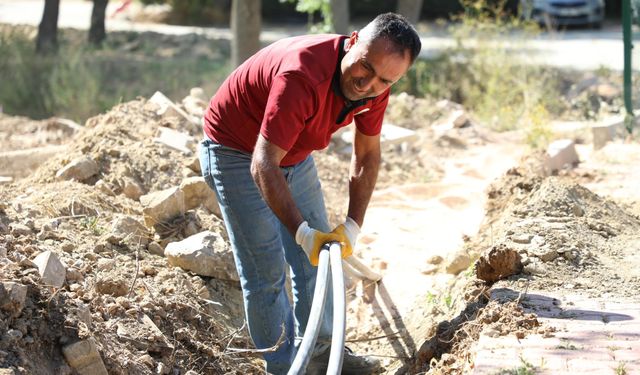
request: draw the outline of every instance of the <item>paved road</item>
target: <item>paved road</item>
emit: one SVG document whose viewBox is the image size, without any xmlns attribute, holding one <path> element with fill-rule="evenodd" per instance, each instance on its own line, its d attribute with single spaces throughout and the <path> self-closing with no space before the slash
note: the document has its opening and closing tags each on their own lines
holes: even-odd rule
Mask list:
<svg viewBox="0 0 640 375">
<path fill-rule="evenodd" d="M 592 70 L 604 67 L 615 70 L 623 70 L 623 48 L 621 28 L 619 25 L 608 25 L 602 30 L 574 30 L 558 33 L 545 33 L 537 38 L 518 42 L 516 38 L 510 38 L 509 42 L 517 53 L 526 55 L 528 60 L 534 63 L 584 70 Z M 123 19 L 107 19 L 107 31 L 127 30 L 140 31 L 151 31 L 168 34 L 182 34 L 195 33 L 217 38 L 231 38 L 230 29 L 177 26 L 160 24 L 133 23 Z M 0 23 L 37 25 L 42 15 L 43 0 L 0 0 Z M 60 27 L 88 29 L 92 2 L 79 0 L 61 0 L 59 20 Z M 444 32 L 422 32 L 423 52 L 424 57 L 435 56 L 445 48 L 454 45 L 453 39 Z M 267 43 L 289 35 L 303 34 L 305 29 L 297 26 L 293 28 L 264 28 L 262 35 L 263 41 Z M 636 48 L 633 65 L 635 70 L 640 70 L 640 52 Z M 110 14 L 121 2 L 111 0 L 107 13 Z M 640 39 L 640 34 L 636 34 L 636 40 Z"/>
</svg>

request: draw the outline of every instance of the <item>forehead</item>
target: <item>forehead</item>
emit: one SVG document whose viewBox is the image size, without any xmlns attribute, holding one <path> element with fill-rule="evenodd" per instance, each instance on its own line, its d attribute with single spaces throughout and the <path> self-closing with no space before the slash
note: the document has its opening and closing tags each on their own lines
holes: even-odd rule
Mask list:
<svg viewBox="0 0 640 375">
<path fill-rule="evenodd" d="M 365 60 L 372 65 L 376 72 L 383 78 L 394 81 L 401 77 L 411 65 L 409 50 L 403 50 L 386 38 L 377 38 L 367 43 L 362 43 L 360 46 L 359 58 Z"/>
</svg>

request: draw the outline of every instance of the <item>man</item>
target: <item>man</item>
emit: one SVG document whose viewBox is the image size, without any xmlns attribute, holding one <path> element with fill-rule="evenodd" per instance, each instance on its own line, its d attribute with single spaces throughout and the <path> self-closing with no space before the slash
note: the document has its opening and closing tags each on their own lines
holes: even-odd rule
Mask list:
<svg viewBox="0 0 640 375">
<path fill-rule="evenodd" d="M 205 115 L 205 140 L 201 143 L 200 156 L 203 175 L 216 194 L 230 239 L 243 291 L 246 316 L 250 334 L 257 348 L 271 348 L 284 336 L 276 350 L 264 354 L 267 372 L 277 374 L 286 373 L 295 357 L 294 339 L 304 334 L 312 302 L 319 250 L 325 242 L 336 241 L 342 242 L 342 257 L 351 255 L 376 181 L 380 159 L 380 131 L 391 85 L 404 75 L 420 51 L 420 40 L 414 28 L 401 16 L 389 12 L 377 17 L 359 32 L 353 32 L 349 37 L 336 35 L 312 35 L 283 39 L 261 50 L 236 69 L 225 81 L 212 99 Z M 328 222 L 321 189 L 311 152 L 328 146 L 332 133 L 353 122 L 356 126 L 352 160 L 349 176 L 349 205 L 346 220 L 332 231 Z M 323 340 L 331 337 L 332 305 L 327 303 L 316 352 L 308 368 L 325 369 L 329 350 Z M 346 351 L 342 373 L 367 374 L 379 369 L 379 361 L 366 357 L 360 357 Z M 285 288 L 285 262 L 290 266 L 294 307 L 292 310 Z"/>
</svg>

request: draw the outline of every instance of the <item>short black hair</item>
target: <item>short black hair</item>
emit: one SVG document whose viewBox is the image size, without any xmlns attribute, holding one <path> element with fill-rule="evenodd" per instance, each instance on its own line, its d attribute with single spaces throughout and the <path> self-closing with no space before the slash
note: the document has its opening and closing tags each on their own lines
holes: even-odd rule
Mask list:
<svg viewBox="0 0 640 375">
<path fill-rule="evenodd" d="M 360 31 L 359 36 L 368 42 L 372 41 L 380 37 L 385 38 L 392 42 L 398 49 L 398 53 L 404 53 L 405 50 L 409 50 L 411 61 L 413 63 L 417 57 L 421 49 L 421 43 L 419 35 L 413 26 L 401 15 L 390 12 L 378 15 L 378 16 Z"/>
</svg>

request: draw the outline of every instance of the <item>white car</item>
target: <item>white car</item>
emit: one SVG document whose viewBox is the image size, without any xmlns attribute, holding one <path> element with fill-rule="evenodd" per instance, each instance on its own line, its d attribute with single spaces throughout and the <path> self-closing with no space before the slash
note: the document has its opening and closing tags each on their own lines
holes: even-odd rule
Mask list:
<svg viewBox="0 0 640 375">
<path fill-rule="evenodd" d="M 577 25 L 590 26 L 596 28 L 601 27 L 604 17 L 604 0 L 520 0 L 522 14 L 524 18 L 533 20 L 540 24 L 553 27 Z"/>
</svg>

